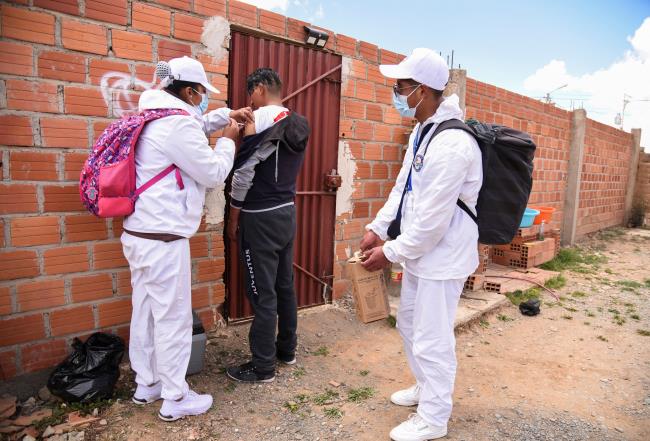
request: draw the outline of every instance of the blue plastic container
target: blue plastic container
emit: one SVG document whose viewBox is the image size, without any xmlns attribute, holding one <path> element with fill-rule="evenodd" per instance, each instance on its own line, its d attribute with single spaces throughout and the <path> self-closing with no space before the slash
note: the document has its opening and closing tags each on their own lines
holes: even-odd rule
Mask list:
<svg viewBox="0 0 650 441">
<path fill-rule="evenodd" d="M 540 214 L 539 210 L 532 209 L 530 208 L 526 208 L 525 212 L 522 219 L 520 226 L 520 228 L 527 228 L 533 226 L 534 221 L 536 217 Z"/>
</svg>

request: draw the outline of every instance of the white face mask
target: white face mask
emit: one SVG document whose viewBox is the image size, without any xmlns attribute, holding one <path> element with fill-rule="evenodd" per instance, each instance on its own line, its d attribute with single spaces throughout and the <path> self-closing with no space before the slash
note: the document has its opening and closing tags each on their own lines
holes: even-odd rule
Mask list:
<svg viewBox="0 0 650 441">
<path fill-rule="evenodd" d="M 418 102 L 414 108 L 410 108 L 408 104 L 408 97 L 414 93 L 421 85 L 417 85 L 413 91 L 407 95 L 403 95 L 393 92 L 393 104 L 397 111 L 404 117 L 414 118 L 417 108 L 423 99 Z"/>
</svg>

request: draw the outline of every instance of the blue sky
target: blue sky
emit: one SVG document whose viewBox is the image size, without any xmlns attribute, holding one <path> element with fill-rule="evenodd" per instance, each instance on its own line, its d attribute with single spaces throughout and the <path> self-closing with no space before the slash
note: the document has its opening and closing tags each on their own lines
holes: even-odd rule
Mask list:
<svg viewBox="0 0 650 441">
<path fill-rule="evenodd" d="M 636 99 L 650 98 L 650 39 L 650 12 L 650 0 L 605 1 L 599 0 L 558 0 L 527 2 L 511 0 L 488 2 L 466 0 L 446 1 L 413 0 L 409 2 L 320 0 L 244 0 L 250 3 L 319 25 L 328 29 L 376 44 L 384 48 L 406 54 L 414 47 L 428 47 L 441 51 L 445 56 L 455 50 L 454 62 L 467 70 L 470 77 L 531 96 L 540 96 L 554 88 L 569 83 L 568 87 L 555 94 L 557 104 L 564 107 L 584 106 L 591 117 L 613 125 L 616 113 L 621 112 L 624 92 Z M 650 102 L 638 102 L 628 104 L 624 117 L 626 130 L 633 126 L 644 126 L 644 145 L 650 146 Z M 601 91 L 609 88 L 612 81 L 623 83 L 607 93 Z"/>
</svg>

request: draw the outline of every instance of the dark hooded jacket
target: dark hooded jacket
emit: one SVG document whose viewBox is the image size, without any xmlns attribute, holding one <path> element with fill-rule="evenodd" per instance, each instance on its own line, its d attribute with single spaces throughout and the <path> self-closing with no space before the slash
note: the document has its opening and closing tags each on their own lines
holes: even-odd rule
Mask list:
<svg viewBox="0 0 650 441">
<path fill-rule="evenodd" d="M 231 195 L 231 206 L 250 211 L 264 211 L 294 202 L 296 193 L 296 180 L 303 162 L 310 132 L 309 125 L 305 117 L 291 111 L 289 115 L 261 133 L 245 137 L 234 161 Z"/>
</svg>

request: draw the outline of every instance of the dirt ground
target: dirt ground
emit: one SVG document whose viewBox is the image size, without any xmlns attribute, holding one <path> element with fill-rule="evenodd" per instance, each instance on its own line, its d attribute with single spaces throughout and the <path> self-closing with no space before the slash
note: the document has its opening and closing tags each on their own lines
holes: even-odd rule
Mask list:
<svg viewBox="0 0 650 441">
<path fill-rule="evenodd" d="M 524 317 L 512 304 L 457 332 L 458 369 L 455 393 L 455 405 L 447 440 L 650 440 L 650 334 L 650 276 L 650 230 L 620 230 L 605 233 L 580 245 L 606 263 L 564 273 L 568 283 L 557 292 L 562 296 L 559 304 L 546 294 L 540 316 Z M 210 340 L 204 372 L 188 380 L 197 391 L 213 394 L 215 403 L 209 414 L 166 424 L 156 417 L 161 402 L 141 409 L 127 401 L 119 402 L 101 414 L 109 423 L 86 430 L 86 440 L 225 440 L 229 441 L 286 440 L 387 440 L 390 429 L 405 419 L 414 409 L 396 407 L 388 402 L 391 392 L 412 385 L 413 379 L 407 366 L 398 332 L 386 320 L 363 326 L 347 308 L 331 306 L 303 312 L 300 319 L 298 365 L 280 368 L 275 383 L 262 385 L 243 385 L 230 382 L 222 372 L 225 366 L 247 360 L 247 326 L 230 327 Z"/>
</svg>

